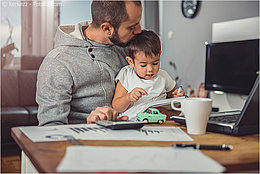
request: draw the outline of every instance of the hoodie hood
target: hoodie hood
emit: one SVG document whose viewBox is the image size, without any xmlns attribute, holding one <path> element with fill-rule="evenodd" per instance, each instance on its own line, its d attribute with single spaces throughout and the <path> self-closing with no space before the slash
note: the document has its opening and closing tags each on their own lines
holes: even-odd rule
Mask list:
<svg viewBox="0 0 260 174">
<path fill-rule="evenodd" d="M 82 22 L 75 24 L 77 25 L 62 25 L 58 27 L 55 38 L 55 43 L 54 47 L 64 46 L 83 47 L 93 46 L 107 47 L 111 47 L 108 45 L 106 45 L 87 40 L 89 42 L 86 42 L 85 38 L 82 32 L 83 31 L 82 29 L 88 27 L 89 23 L 88 21 L 84 21 L 86 22 Z"/>
</svg>

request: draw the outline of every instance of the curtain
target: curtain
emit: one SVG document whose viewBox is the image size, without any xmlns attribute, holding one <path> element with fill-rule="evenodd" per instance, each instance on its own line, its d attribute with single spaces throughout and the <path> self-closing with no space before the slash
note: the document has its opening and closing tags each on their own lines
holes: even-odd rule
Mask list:
<svg viewBox="0 0 260 174">
<path fill-rule="evenodd" d="M 53 48 L 54 44 L 54 38 L 57 28 L 59 24 L 59 3 L 54 0 L 35 0 L 31 1 L 26 1 L 28 5 L 22 7 L 22 55 L 28 54 L 45 55 Z"/>
</svg>

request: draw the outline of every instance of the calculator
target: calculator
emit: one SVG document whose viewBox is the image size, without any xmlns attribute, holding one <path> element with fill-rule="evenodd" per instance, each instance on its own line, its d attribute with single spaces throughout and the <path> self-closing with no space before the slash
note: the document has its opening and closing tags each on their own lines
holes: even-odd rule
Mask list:
<svg viewBox="0 0 260 174">
<path fill-rule="evenodd" d="M 115 130 L 128 129 L 139 129 L 141 128 L 146 124 L 148 123 L 144 121 L 130 121 L 114 120 L 101 120 L 96 122 L 97 125 L 101 126 Z"/>
</svg>

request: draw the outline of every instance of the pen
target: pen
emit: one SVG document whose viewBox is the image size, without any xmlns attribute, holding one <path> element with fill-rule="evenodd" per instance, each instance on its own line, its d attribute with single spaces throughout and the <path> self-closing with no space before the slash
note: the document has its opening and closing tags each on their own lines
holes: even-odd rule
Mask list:
<svg viewBox="0 0 260 174">
<path fill-rule="evenodd" d="M 173 147 L 176 148 L 191 148 L 205 150 L 232 150 L 233 148 L 233 146 L 231 145 L 221 144 L 223 145 L 208 145 L 192 144 L 173 144 Z"/>
<path fill-rule="evenodd" d="M 177 92 L 178 93 L 180 93 L 182 89 L 182 86 L 180 86 Z"/>
</svg>

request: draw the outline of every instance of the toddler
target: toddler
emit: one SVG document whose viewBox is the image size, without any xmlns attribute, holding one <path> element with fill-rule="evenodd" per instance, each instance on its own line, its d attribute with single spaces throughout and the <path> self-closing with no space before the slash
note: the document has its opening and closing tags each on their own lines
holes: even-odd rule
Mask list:
<svg viewBox="0 0 260 174">
<path fill-rule="evenodd" d="M 160 40 L 157 34 L 152 31 L 144 30 L 141 33 L 136 35 L 129 44 L 128 48 L 129 52 L 129 56 L 126 57 L 127 62 L 128 60 L 129 65 L 122 68 L 116 78 L 117 82 L 114 97 L 112 103 L 113 108 L 124 115 L 128 116 L 130 120 L 135 120 L 137 113 L 139 113 L 141 109 L 142 104 L 153 101 L 158 100 L 174 97 L 184 96 L 184 90 L 179 93 L 175 87 L 176 83 L 170 76 L 166 71 L 160 69 L 160 63 L 161 47 Z"/>
</svg>

